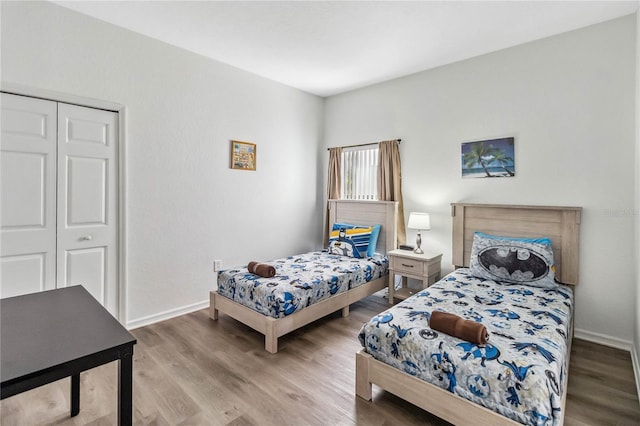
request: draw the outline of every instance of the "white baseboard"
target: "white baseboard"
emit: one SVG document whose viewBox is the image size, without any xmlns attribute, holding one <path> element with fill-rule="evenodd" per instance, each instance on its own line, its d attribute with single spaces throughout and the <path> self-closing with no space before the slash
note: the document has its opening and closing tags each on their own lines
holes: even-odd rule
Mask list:
<svg viewBox="0 0 640 426">
<path fill-rule="evenodd" d="M 574 337 L 585 340 L 602 345 L 619 349 L 631 352 L 633 347 L 633 345 L 631 341 L 616 338 L 601 334 L 580 329 L 574 329 Z"/>
<path fill-rule="evenodd" d="M 130 330 L 155 323 L 186 314 L 209 307 L 210 302 L 208 298 L 207 300 L 182 307 L 147 316 L 127 322 L 126 328 Z"/>
<path fill-rule="evenodd" d="M 638 355 L 639 355 L 635 345 L 633 346 L 632 347 L 631 354 L 632 362 L 634 373 L 638 397 L 640 400 L 640 360 L 638 359 Z"/>
</svg>

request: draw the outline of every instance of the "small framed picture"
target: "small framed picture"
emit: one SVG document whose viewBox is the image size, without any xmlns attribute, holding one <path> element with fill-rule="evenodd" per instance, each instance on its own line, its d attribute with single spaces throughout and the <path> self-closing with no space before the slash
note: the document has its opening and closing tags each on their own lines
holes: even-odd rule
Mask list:
<svg viewBox="0 0 640 426">
<path fill-rule="evenodd" d="M 514 143 L 514 137 L 507 137 L 505 138 L 462 143 L 461 153 L 462 167 L 462 178 L 510 177 L 514 177 L 516 170 L 515 166 Z"/>
<path fill-rule="evenodd" d="M 234 169 L 256 171 L 256 144 L 247 142 L 231 140 L 231 168 Z"/>
</svg>

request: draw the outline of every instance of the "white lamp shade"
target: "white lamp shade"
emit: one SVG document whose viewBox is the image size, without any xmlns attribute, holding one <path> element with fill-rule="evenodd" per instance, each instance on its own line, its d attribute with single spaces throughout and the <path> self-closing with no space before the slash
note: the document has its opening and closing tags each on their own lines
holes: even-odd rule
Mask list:
<svg viewBox="0 0 640 426">
<path fill-rule="evenodd" d="M 430 230 L 430 215 L 427 213 L 411 212 L 409 218 L 407 226 L 409 229 L 424 230 Z"/>
</svg>

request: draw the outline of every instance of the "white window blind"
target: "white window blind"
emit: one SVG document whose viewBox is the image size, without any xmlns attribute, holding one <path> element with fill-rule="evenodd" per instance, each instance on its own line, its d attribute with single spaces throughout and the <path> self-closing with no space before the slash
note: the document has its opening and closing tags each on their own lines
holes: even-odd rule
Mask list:
<svg viewBox="0 0 640 426">
<path fill-rule="evenodd" d="M 364 200 L 377 200 L 377 184 L 378 162 L 378 144 L 344 149 L 342 155 L 342 186 L 341 191 L 343 199 Z"/>
</svg>

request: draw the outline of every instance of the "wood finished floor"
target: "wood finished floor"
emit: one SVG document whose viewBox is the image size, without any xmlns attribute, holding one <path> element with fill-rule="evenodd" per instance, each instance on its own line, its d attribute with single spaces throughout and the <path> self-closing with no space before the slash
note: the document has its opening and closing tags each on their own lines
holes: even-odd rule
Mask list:
<svg viewBox="0 0 640 426">
<path fill-rule="evenodd" d="M 356 335 L 362 323 L 386 308 L 386 300 L 373 296 L 352 305 L 350 318 L 342 318 L 339 311 L 280 339 L 278 354 L 265 353 L 263 336 L 225 315 L 215 322 L 209 319 L 206 309 L 132 331 L 138 340 L 134 356 L 134 425 L 443 425 L 447 423 L 375 386 L 373 404 L 354 397 L 354 355 L 360 348 Z M 565 425 L 640 425 L 640 411 L 629 353 L 574 339 L 572 351 Z M 4 400 L 0 403 L 1 425 L 116 425 L 117 364 L 112 363 L 81 374 L 81 412 L 76 418 L 69 418 L 69 378 Z"/>
</svg>

